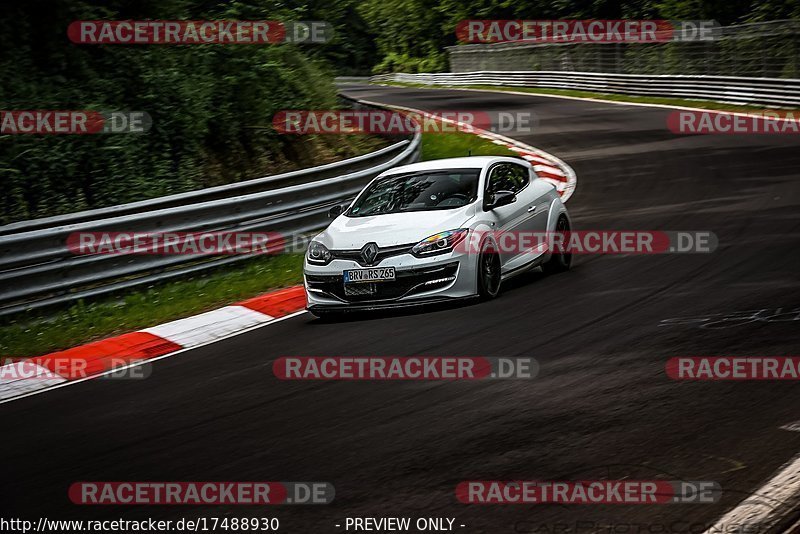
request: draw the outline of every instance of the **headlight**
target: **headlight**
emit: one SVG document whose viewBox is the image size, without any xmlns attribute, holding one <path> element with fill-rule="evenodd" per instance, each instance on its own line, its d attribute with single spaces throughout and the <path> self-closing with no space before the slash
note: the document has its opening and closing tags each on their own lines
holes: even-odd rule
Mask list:
<svg viewBox="0 0 800 534">
<path fill-rule="evenodd" d="M 464 240 L 468 233 L 469 229 L 457 229 L 438 233 L 427 238 L 421 241 L 412 248 L 412 254 L 419 256 L 425 256 L 451 252 L 455 246 Z"/>
<path fill-rule="evenodd" d="M 307 251 L 307 259 L 309 263 L 320 265 L 327 265 L 332 259 L 332 255 L 328 249 L 323 244 L 312 240 Z"/>
</svg>

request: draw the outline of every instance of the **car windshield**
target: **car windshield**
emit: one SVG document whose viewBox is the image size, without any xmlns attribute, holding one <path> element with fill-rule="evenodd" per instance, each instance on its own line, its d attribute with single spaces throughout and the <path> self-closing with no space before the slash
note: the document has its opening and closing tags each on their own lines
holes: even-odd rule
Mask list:
<svg viewBox="0 0 800 534">
<path fill-rule="evenodd" d="M 378 180 L 367 188 L 357 199 L 346 214 L 351 217 L 360 217 L 394 213 L 451 209 L 462 207 L 476 201 L 480 169 L 454 169 L 389 176 Z"/>
</svg>

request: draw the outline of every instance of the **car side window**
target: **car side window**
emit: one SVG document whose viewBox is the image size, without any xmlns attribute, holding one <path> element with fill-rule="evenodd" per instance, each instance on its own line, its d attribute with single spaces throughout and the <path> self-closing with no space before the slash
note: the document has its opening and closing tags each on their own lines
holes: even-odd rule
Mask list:
<svg viewBox="0 0 800 534">
<path fill-rule="evenodd" d="M 486 195 L 492 195 L 499 191 L 510 191 L 516 194 L 529 184 L 530 178 L 528 169 L 520 165 L 509 163 L 502 163 L 493 167 L 490 171 L 486 187 Z"/>
</svg>

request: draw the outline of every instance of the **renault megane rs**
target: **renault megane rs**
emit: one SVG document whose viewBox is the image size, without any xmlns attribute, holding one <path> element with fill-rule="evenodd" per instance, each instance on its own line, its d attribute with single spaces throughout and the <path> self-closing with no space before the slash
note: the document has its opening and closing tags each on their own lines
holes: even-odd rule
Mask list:
<svg viewBox="0 0 800 534">
<path fill-rule="evenodd" d="M 502 282 L 515 275 L 540 266 L 548 273 L 569 270 L 572 256 L 555 245 L 529 248 L 501 246 L 497 237 L 507 233 L 538 233 L 570 231 L 570 218 L 554 186 L 538 177 L 529 162 L 517 158 L 482 156 L 436 160 L 397 167 L 383 173 L 370 182 L 347 208 L 335 205 L 330 212 L 333 222 L 311 242 L 305 256 L 304 273 L 308 310 L 318 316 L 342 311 L 404 306 L 478 296 L 487 300 L 497 296 Z"/>
</svg>

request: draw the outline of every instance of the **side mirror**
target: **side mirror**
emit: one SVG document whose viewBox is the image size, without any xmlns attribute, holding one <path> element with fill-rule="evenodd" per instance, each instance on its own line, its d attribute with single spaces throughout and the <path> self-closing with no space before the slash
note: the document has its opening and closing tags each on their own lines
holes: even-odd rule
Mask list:
<svg viewBox="0 0 800 534">
<path fill-rule="evenodd" d="M 332 219 L 338 217 L 344 210 L 342 206 L 340 205 L 336 205 L 332 207 L 331 207 L 329 211 L 328 212 L 328 217 Z"/>
<path fill-rule="evenodd" d="M 500 207 L 516 202 L 517 198 L 513 192 L 509 191 L 498 191 L 492 195 L 489 203 L 487 203 L 487 210 L 491 210 Z"/>
</svg>

